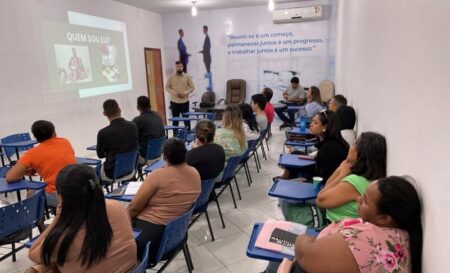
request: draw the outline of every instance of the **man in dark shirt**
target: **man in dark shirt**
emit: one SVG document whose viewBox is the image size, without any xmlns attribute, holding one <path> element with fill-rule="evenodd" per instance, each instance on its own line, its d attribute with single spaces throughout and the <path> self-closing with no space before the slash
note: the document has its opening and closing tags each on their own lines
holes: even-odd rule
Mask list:
<svg viewBox="0 0 450 273">
<path fill-rule="evenodd" d="M 101 176 L 102 180 L 109 180 L 113 177 L 115 162 L 115 158 L 117 154 L 133 151 L 138 149 L 138 131 L 135 123 L 128 121 L 121 117 L 121 111 L 117 102 L 112 99 L 108 99 L 103 104 L 104 115 L 109 119 L 110 125 L 100 130 L 97 136 L 97 156 L 100 158 L 106 158 L 106 159 L 102 167 Z"/>
<path fill-rule="evenodd" d="M 198 53 L 204 54 L 203 55 L 203 59 L 205 66 L 206 70 L 206 74 L 209 75 L 211 73 L 210 69 L 212 60 L 211 59 L 211 54 L 210 52 L 211 48 L 211 44 L 210 39 L 208 35 L 208 26 L 204 25 L 203 28 L 203 32 L 205 35 L 204 43 L 203 46 L 203 50 Z"/>
<path fill-rule="evenodd" d="M 139 146 L 139 154 L 140 152 L 139 163 L 140 165 L 144 165 L 147 151 L 147 145 L 149 140 L 166 136 L 165 135 L 165 131 L 163 121 L 160 115 L 156 111 L 151 111 L 151 107 L 149 98 L 145 96 L 141 96 L 137 98 L 137 109 L 140 113 L 140 115 L 134 118 L 133 121 L 136 125 L 138 130 Z"/>
<path fill-rule="evenodd" d="M 186 163 L 196 169 L 199 173 L 202 180 L 212 179 L 218 176 L 224 168 L 225 164 L 225 152 L 222 146 L 214 143 L 215 127 L 214 123 L 205 119 L 196 123 L 196 140 L 192 146 L 193 148 L 186 154 Z"/>
</svg>

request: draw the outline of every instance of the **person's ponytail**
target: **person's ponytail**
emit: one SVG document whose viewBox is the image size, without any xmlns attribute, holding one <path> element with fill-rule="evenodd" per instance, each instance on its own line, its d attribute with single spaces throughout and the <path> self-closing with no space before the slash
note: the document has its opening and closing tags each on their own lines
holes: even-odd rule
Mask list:
<svg viewBox="0 0 450 273">
<path fill-rule="evenodd" d="M 421 209 L 420 200 L 417 191 L 411 183 L 403 177 L 394 176 L 378 179 L 378 188 L 380 192 L 380 197 L 377 205 L 380 213 L 391 216 L 395 223 L 398 229 L 402 229 L 408 232 L 410 240 L 410 258 L 412 273 L 421 273 L 422 263 L 422 245 L 423 241 L 421 217 Z"/>
<path fill-rule="evenodd" d="M 420 214 L 415 221 L 411 223 L 410 227 L 406 228 L 409 234 L 410 240 L 410 253 L 411 261 L 412 273 L 421 273 L 422 263 L 422 246 L 423 240 L 421 219 Z"/>
</svg>

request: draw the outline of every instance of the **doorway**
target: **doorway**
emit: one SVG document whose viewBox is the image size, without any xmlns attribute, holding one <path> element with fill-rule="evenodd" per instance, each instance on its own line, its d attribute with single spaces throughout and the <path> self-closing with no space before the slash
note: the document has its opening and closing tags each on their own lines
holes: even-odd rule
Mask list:
<svg viewBox="0 0 450 273">
<path fill-rule="evenodd" d="M 148 96 L 151 102 L 151 110 L 155 111 L 160 113 L 165 125 L 166 123 L 165 99 L 162 68 L 161 51 L 160 49 L 150 48 L 144 48 L 145 56 L 146 67 L 147 85 Z"/>
</svg>

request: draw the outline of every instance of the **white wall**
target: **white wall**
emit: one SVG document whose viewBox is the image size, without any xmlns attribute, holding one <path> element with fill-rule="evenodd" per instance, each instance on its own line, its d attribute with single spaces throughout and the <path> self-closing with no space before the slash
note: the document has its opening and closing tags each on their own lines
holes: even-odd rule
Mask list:
<svg viewBox="0 0 450 273">
<path fill-rule="evenodd" d="M 136 106 L 136 97 L 147 93 L 145 69 L 144 47 L 163 48 L 162 27 L 161 15 L 109 0 L 68 0 L 64 1 L 54 0 L 17 0 L 17 1 L 0 1 L 0 58 L 1 62 L 0 69 L 0 136 L 21 132 L 29 132 L 32 122 L 38 119 L 47 119 L 54 122 L 58 135 L 66 137 L 70 139 L 78 155 L 93 155 L 86 152 L 85 147 L 95 144 L 97 131 L 107 125 L 108 121 L 102 114 L 102 102 L 109 98 L 115 98 L 120 104 L 124 118 L 130 119 L 137 115 Z M 45 102 L 43 90 L 48 83 L 48 73 L 44 51 L 43 34 L 41 24 L 43 20 L 65 20 L 68 10 L 125 22 L 127 29 L 133 85 L 133 90 L 114 94 L 82 99 L 72 99 L 51 103 Z"/>
<path fill-rule="evenodd" d="M 323 20 L 284 24 L 273 24 L 272 12 L 268 11 L 267 5 L 236 8 L 209 10 L 199 10 L 197 17 L 192 17 L 190 12 L 163 15 L 164 43 L 166 58 L 166 75 L 173 73 L 174 63 L 179 57 L 177 46 L 179 28 L 183 29 L 185 35 L 183 39 L 188 51 L 192 55 L 189 59 L 188 72 L 192 77 L 197 89 L 192 96 L 191 101 L 199 101 L 202 93 L 206 91 L 207 81 L 204 77 L 206 71 L 201 54 L 197 53 L 203 48 L 204 36 L 202 29 L 202 25 L 208 25 L 209 29 L 208 34 L 211 40 L 211 52 L 212 58 L 211 69 L 214 88 L 217 100 L 226 96 L 226 82 L 230 79 L 245 79 L 247 84 L 247 102 L 254 93 L 258 93 L 266 86 L 272 88 L 274 92 L 273 102 L 280 100 L 292 76 L 289 72 L 294 70 L 300 78 L 300 83 L 304 86 L 316 85 L 324 79 L 334 80 L 335 43 L 337 6 L 335 1 L 329 0 L 315 0 L 282 5 L 287 8 L 292 7 L 323 5 L 325 15 Z M 314 44 L 306 44 L 305 46 L 315 48 L 311 51 L 259 53 L 255 54 L 235 54 L 231 51 L 251 49 L 267 49 L 296 48 L 304 45 L 292 45 L 285 43 L 290 40 L 313 39 L 322 39 L 324 43 Z M 230 39 L 228 35 L 257 35 L 290 32 L 293 36 L 274 38 L 262 38 Z M 228 47 L 232 43 L 257 42 L 266 42 L 273 41 L 279 43 L 273 46 L 263 45 L 250 47 L 246 46 Z M 265 75 L 264 70 L 279 72 L 279 77 Z"/>
<path fill-rule="evenodd" d="M 444 1 L 401 0 L 397 1 L 381 0 L 375 1 L 361 0 L 340 1 L 336 71 L 336 88 L 346 95 L 358 111 L 358 132 L 373 130 L 386 135 L 388 143 L 388 174 L 397 175 L 410 174 L 417 180 L 418 188 L 423 199 L 424 248 L 423 255 L 423 272 L 449 272 L 450 261 L 447 249 L 450 244 L 448 229 L 450 222 L 449 212 L 450 180 L 446 172 L 450 162 L 450 111 L 448 107 L 450 100 L 450 53 L 449 16 L 450 2 Z"/>
</svg>

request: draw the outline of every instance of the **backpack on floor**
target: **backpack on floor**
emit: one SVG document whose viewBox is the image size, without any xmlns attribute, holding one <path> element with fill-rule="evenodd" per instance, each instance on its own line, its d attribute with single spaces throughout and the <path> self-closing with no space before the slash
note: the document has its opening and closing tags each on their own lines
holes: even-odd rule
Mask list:
<svg viewBox="0 0 450 273">
<path fill-rule="evenodd" d="M 215 93 L 212 91 L 207 91 L 202 94 L 200 106 L 201 108 L 205 108 L 214 107 L 215 105 L 215 99 L 216 101 Z"/>
</svg>

